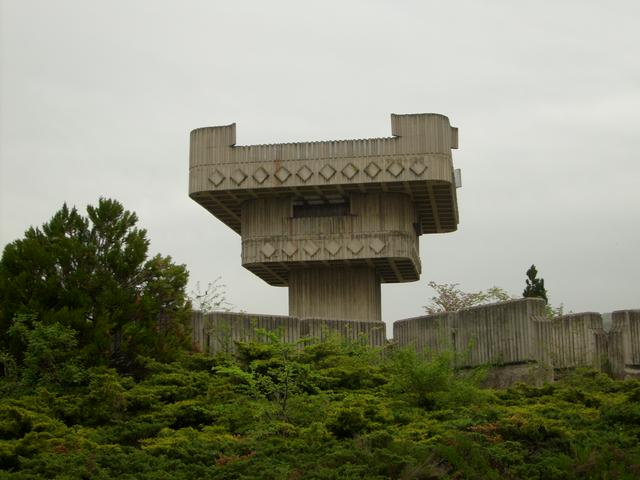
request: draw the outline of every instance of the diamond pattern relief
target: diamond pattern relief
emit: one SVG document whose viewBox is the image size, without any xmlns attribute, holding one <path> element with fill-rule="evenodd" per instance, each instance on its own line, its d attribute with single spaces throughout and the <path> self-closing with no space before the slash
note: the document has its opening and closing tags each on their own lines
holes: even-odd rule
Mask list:
<svg viewBox="0 0 640 480">
<path fill-rule="evenodd" d="M 376 238 L 372 240 L 370 244 L 370 248 L 377 254 L 379 254 L 384 248 L 386 244 L 384 242 L 377 238 Z"/>
<path fill-rule="evenodd" d="M 320 173 L 327 181 L 331 179 L 334 175 L 336 171 L 333 167 L 327 164 L 328 165 L 324 165 L 320 171 Z"/>
<path fill-rule="evenodd" d="M 319 248 L 315 243 L 311 241 L 307 241 L 304 246 L 304 249 L 307 254 L 312 257 L 318 252 Z"/>
<path fill-rule="evenodd" d="M 313 174 L 312 170 L 310 169 L 305 165 L 306 166 L 303 166 L 298 170 L 296 175 L 304 182 L 307 182 L 308 180 Z"/>
<path fill-rule="evenodd" d="M 211 181 L 216 187 L 219 186 L 226 177 L 218 170 L 214 170 L 216 171 L 209 177 L 209 181 Z"/>
<path fill-rule="evenodd" d="M 231 174 L 231 178 L 236 185 L 240 186 L 243 182 L 247 177 L 247 176 L 241 169 L 237 169 Z"/>
<path fill-rule="evenodd" d="M 253 177 L 259 184 L 262 184 L 269 176 L 269 174 L 264 168 L 260 167 L 254 172 Z"/>
<path fill-rule="evenodd" d="M 413 173 L 419 176 L 420 175 L 425 171 L 427 167 L 424 164 L 422 160 L 416 160 L 411 166 L 410 168 Z"/>
<path fill-rule="evenodd" d="M 337 252 L 341 249 L 341 245 L 333 240 L 332 240 L 325 244 L 325 249 L 333 256 L 335 256 Z"/>
<path fill-rule="evenodd" d="M 342 170 L 342 174 L 347 178 L 350 180 L 359 172 L 358 168 L 351 163 L 348 163 Z"/>
<path fill-rule="evenodd" d="M 367 175 L 371 178 L 373 179 L 374 178 L 378 175 L 381 170 L 379 166 L 375 163 L 374 162 L 370 162 L 364 170 Z"/>
<path fill-rule="evenodd" d="M 284 183 L 291 175 L 291 173 L 284 167 L 280 167 L 275 174 L 276 178 L 282 183 Z"/>
<path fill-rule="evenodd" d="M 283 248 L 284 253 L 289 257 L 292 257 L 297 251 L 297 247 L 291 242 L 287 242 Z"/>
<path fill-rule="evenodd" d="M 354 254 L 358 254 L 363 248 L 363 243 L 358 240 L 354 239 L 348 243 L 347 248 Z"/>
<path fill-rule="evenodd" d="M 387 171 L 393 175 L 394 177 L 398 177 L 402 172 L 405 169 L 402 165 L 397 162 L 393 162 L 392 164 L 387 167 Z"/>
<path fill-rule="evenodd" d="M 272 244 L 271 243 L 267 243 L 262 246 L 261 250 L 265 257 L 269 258 L 274 254 L 276 250 Z"/>
</svg>

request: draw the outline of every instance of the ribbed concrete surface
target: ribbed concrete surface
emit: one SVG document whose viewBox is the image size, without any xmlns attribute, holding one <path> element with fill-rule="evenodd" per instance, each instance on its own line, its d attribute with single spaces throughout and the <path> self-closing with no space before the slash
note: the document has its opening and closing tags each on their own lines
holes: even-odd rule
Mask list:
<svg viewBox="0 0 640 480">
<path fill-rule="evenodd" d="M 488 364 L 505 364 L 524 363 L 536 360 L 532 350 L 530 316 L 544 314 L 544 302 L 539 299 L 520 299 L 511 301 L 469 308 L 455 312 L 410 318 L 394 322 L 394 339 L 400 346 L 413 345 L 420 351 L 426 349 L 433 351 L 441 351 L 448 350 L 457 353 L 458 366 L 467 367 Z"/>
<path fill-rule="evenodd" d="M 337 335 L 343 338 L 355 341 L 362 341 L 371 346 L 383 346 L 386 342 L 386 328 L 384 322 L 353 321 L 322 319 L 309 319 L 307 318 L 300 321 L 301 331 L 301 337 L 308 337 L 322 341 Z"/>
<path fill-rule="evenodd" d="M 294 344 L 303 337 L 310 337 L 321 341 L 335 335 L 352 340 L 362 341 L 371 346 L 382 346 L 386 343 L 385 326 L 382 322 L 324 319 L 300 319 L 296 317 L 220 312 L 205 314 L 195 311 L 192 316 L 192 342 L 195 348 L 210 354 L 235 351 L 235 342 L 258 341 L 264 341 L 265 337 L 256 331 L 261 329 L 271 332 L 278 332 L 282 341 Z"/>
<path fill-rule="evenodd" d="M 560 369 L 588 366 L 600 368 L 601 364 L 600 353 L 597 342 L 597 332 L 604 332 L 602 319 L 600 313 L 590 312 L 562 316 L 551 320 L 543 316 L 533 318 L 533 346 L 535 353 L 535 358 L 541 362 Z"/>
</svg>

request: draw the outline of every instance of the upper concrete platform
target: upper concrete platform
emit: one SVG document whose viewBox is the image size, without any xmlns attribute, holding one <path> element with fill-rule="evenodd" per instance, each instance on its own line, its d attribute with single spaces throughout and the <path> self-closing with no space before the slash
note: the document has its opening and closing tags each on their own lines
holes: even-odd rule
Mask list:
<svg viewBox="0 0 640 480">
<path fill-rule="evenodd" d="M 392 137 L 381 138 L 243 146 L 236 146 L 236 125 L 199 128 L 191 132 L 189 196 L 237 232 L 241 233 L 241 204 L 247 200 L 280 196 L 297 197 L 309 202 L 326 201 L 347 196 L 352 192 L 365 193 L 392 192 L 408 194 L 415 203 L 419 221 L 419 233 L 442 233 L 456 230 L 458 222 L 457 204 L 451 150 L 458 147 L 458 130 L 451 126 L 447 117 L 439 114 L 417 114 L 401 115 L 391 114 Z"/>
</svg>

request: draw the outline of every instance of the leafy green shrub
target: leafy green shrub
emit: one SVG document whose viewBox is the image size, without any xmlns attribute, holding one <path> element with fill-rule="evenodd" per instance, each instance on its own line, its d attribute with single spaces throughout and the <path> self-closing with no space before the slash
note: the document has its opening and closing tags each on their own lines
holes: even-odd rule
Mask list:
<svg viewBox="0 0 640 480">
<path fill-rule="evenodd" d="M 170 364 L 142 358 L 145 375 L 130 377 L 101 366 L 87 370 L 85 381 L 62 388 L 58 385 L 30 385 L 1 377 L 0 418 L 0 466 L 3 478 L 185 479 L 190 478 L 229 479 L 233 478 L 308 479 L 367 478 L 479 478 L 547 479 L 594 478 L 636 479 L 640 473 L 640 428 L 637 409 L 640 382 L 607 380 L 592 372 L 581 372 L 541 388 L 519 385 L 497 392 L 476 387 L 476 380 L 453 370 L 450 363 L 425 356 L 386 354 L 343 344 L 313 345 L 311 352 L 285 350 L 275 343 L 251 359 L 209 359 L 188 355 Z M 340 384 L 327 382 L 327 370 L 356 371 L 368 357 L 373 371 L 385 380 L 382 384 L 366 381 Z M 280 389 L 288 380 L 301 388 L 289 391 L 285 412 L 263 379 Z M 279 374 L 290 375 L 286 382 Z"/>
<path fill-rule="evenodd" d="M 24 367 L 22 371 L 24 379 L 31 384 L 40 383 L 67 386 L 81 383 L 85 377 L 83 368 L 76 348 L 78 344 L 77 339 L 77 332 L 58 323 L 46 325 L 41 322 L 34 321 L 31 315 L 17 315 L 9 333 L 14 336 L 20 336 L 26 345 L 24 356 Z M 28 329 L 25 322 L 31 322 L 32 328 Z"/>
</svg>

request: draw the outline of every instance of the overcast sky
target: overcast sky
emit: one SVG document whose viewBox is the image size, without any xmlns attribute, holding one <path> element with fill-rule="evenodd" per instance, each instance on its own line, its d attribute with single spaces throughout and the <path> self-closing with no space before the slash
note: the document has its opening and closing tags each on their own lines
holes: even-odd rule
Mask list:
<svg viewBox="0 0 640 480">
<path fill-rule="evenodd" d="M 462 170 L 463 188 L 458 190 L 460 224 L 457 233 L 421 236 L 422 279 L 418 282 L 383 286 L 383 317 L 386 322 L 420 314 L 431 293 L 426 282 L 457 282 L 468 292 L 497 285 L 520 296 L 527 268 L 534 262 L 547 286 L 551 302 L 577 312 L 640 308 L 640 3 L 636 1 L 316 1 L 0 1 L 0 247 L 20 237 L 30 225 L 42 225 L 65 201 L 83 209 L 101 196 L 114 197 L 139 216 L 151 239 L 151 251 L 169 255 L 190 269 L 192 282 L 223 278 L 231 304 L 252 313 L 287 314 L 287 289 L 269 286 L 240 266 L 240 237 L 188 197 L 188 131 L 198 127 L 237 123 L 237 144 L 251 144 L 390 136 L 390 113 L 436 112 L 447 115 L 460 132 L 460 149 L 454 151 L 454 165 Z"/>
</svg>

